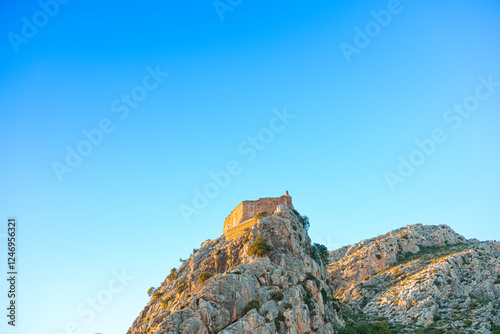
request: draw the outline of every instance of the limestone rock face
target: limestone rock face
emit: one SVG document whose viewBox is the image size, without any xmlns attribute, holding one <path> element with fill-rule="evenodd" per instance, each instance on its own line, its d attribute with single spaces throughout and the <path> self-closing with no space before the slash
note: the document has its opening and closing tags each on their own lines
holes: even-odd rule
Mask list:
<svg viewBox="0 0 500 334">
<path fill-rule="evenodd" d="M 341 248 L 330 253 L 330 263 L 328 270 L 335 296 L 359 319 L 371 320 L 384 318 L 396 328 L 412 332 L 420 328 L 427 328 L 428 333 L 483 333 L 491 333 L 494 326 L 500 326 L 500 244 L 496 242 L 480 242 L 473 240 L 469 241 L 457 234 L 447 226 L 423 226 L 419 224 L 405 227 L 351 246 Z"/>
<path fill-rule="evenodd" d="M 342 327 L 344 324 L 337 303 L 333 301 L 331 290 L 326 283 L 327 272 L 325 265 L 310 258 L 310 240 L 300 218 L 288 207 L 283 205 L 275 214 L 261 219 L 250 229 L 238 239 L 227 241 L 224 236 L 214 240 L 206 241 L 175 273 L 169 276 L 161 286 L 156 289 L 150 301 L 129 329 L 128 334 L 209 333 L 334 333 L 334 326 Z M 258 237 L 265 238 L 273 248 L 265 257 L 249 256 L 249 247 Z M 258 307 L 248 310 L 248 305 L 257 303 Z M 202 272 L 204 277 L 213 276 L 204 281 L 199 279 Z"/>
<path fill-rule="evenodd" d="M 279 205 L 271 215 L 255 218 L 255 222 L 238 237 L 230 240 L 224 235 L 217 239 L 207 241 L 155 290 L 149 302 L 128 330 L 128 334 L 208 333 L 257 333 L 324 334 L 337 333 L 345 327 L 350 334 L 369 330 L 349 331 L 357 325 L 378 326 L 374 333 L 408 333 L 500 333 L 500 243 L 492 241 L 467 240 L 445 225 L 438 226 L 410 225 L 377 237 L 329 252 L 329 265 L 322 264 L 325 253 L 318 257 L 319 248 L 313 248 L 302 219 L 293 209 L 285 205 Z M 261 256 L 256 256 L 252 249 L 266 238 Z M 273 247 L 266 254 L 265 243 Z"/>
</svg>

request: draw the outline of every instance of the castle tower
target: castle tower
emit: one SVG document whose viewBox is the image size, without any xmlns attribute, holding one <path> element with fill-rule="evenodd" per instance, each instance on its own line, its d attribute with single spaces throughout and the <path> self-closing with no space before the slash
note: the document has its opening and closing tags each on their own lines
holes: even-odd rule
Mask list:
<svg viewBox="0 0 500 334">
<path fill-rule="evenodd" d="M 273 214 L 279 205 L 284 205 L 292 209 L 294 209 L 292 202 L 292 197 L 290 196 L 288 191 L 286 191 L 285 195 L 275 198 L 261 198 L 255 201 L 244 201 L 240 203 L 226 219 L 224 225 L 223 232 L 228 238 L 233 239 L 240 235 L 245 228 L 253 226 L 257 220 L 254 219 L 255 215 L 260 212 L 266 212 L 270 214 Z"/>
</svg>

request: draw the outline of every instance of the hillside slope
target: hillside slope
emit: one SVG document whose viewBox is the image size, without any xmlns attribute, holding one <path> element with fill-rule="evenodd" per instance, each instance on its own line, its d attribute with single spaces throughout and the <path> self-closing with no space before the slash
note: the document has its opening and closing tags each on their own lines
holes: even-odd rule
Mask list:
<svg viewBox="0 0 500 334">
<path fill-rule="evenodd" d="M 155 290 L 150 301 L 128 331 L 129 334 L 200 333 L 334 333 L 334 326 L 343 326 L 343 322 L 336 309 L 340 308 L 333 301 L 331 291 L 324 280 L 327 274 L 326 267 L 318 260 L 312 259 L 310 255 L 310 240 L 301 218 L 288 207 L 281 205 L 273 215 L 262 218 L 242 236 L 234 240 L 226 241 L 224 236 L 214 240 L 206 241 L 178 270 L 172 272 L 162 285 Z M 264 238 L 273 249 L 264 256 L 252 256 L 250 249 L 260 241 Z"/>
<path fill-rule="evenodd" d="M 404 227 L 381 236 L 360 242 L 331 252 L 328 270 L 335 297 L 345 305 L 344 309 L 347 317 L 353 322 L 383 320 L 387 320 L 397 332 L 448 333 L 489 333 L 500 330 L 500 265 L 500 244 L 496 242 L 479 242 L 475 240 L 467 240 L 447 226 L 424 226 L 419 224 Z"/>
<path fill-rule="evenodd" d="M 483 242 L 465 239 L 447 226 L 425 226 L 420 224 L 403 227 L 383 235 L 326 253 L 311 243 L 303 216 L 281 204 L 272 215 L 256 216 L 257 223 L 237 239 L 229 240 L 224 236 L 204 242 L 198 250 L 176 270 L 172 270 L 163 283 L 151 292 L 151 299 L 129 329 L 127 334 L 208 333 L 287 333 L 291 334 L 370 333 L 500 333 L 500 243 L 493 241 Z"/>
</svg>

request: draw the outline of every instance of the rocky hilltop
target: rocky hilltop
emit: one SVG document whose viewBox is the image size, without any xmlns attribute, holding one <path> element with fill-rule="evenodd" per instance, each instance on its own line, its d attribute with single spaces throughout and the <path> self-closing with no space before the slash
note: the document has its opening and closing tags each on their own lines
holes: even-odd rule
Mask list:
<svg viewBox="0 0 500 334">
<path fill-rule="evenodd" d="M 224 235 L 218 239 L 207 241 L 187 260 L 177 270 L 173 270 L 160 287 L 154 290 L 150 301 L 129 330 L 128 334 L 165 333 L 308 333 L 334 333 L 334 327 L 340 327 L 344 324 L 327 283 L 327 269 L 319 258 L 312 259 L 311 242 L 306 230 L 302 217 L 284 205 L 280 205 L 272 215 L 261 214 L 256 223 L 237 239 L 227 241 Z"/>
<path fill-rule="evenodd" d="M 411 225 L 359 243 L 328 252 L 324 246 L 312 244 L 307 232 L 308 220 L 292 208 L 280 204 L 273 213 L 258 212 L 253 223 L 240 237 L 230 240 L 223 235 L 217 239 L 204 242 L 178 269 L 173 268 L 160 287 L 150 289 L 151 300 L 133 323 L 127 334 L 208 333 L 412 333 L 500 333 L 500 243 L 464 239 L 447 226 Z"/>
<path fill-rule="evenodd" d="M 480 242 L 476 240 L 467 240 L 445 225 L 435 226 L 424 226 L 419 224 L 397 229 L 387 234 L 336 250 L 331 252 L 328 270 L 331 281 L 331 287 L 335 296 L 344 306 L 344 315 L 348 322 L 386 320 L 397 333 L 411 332 L 428 333 L 500 333 L 500 258 L 500 244 L 496 242 Z"/>
</svg>

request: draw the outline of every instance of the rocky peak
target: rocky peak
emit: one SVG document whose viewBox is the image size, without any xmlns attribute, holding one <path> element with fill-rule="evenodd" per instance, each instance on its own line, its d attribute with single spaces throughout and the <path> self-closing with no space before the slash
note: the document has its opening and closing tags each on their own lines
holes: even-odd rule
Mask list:
<svg viewBox="0 0 500 334">
<path fill-rule="evenodd" d="M 205 241 L 177 270 L 172 270 L 163 283 L 152 291 L 151 299 L 129 329 L 128 334 L 207 333 L 288 333 L 292 334 L 319 333 L 434 333 L 500 333 L 500 243 L 467 240 L 445 225 L 436 226 L 410 225 L 370 239 L 317 256 L 319 247 L 313 246 L 307 232 L 307 222 L 291 207 L 280 204 L 272 214 L 259 213 L 235 235 Z M 323 262 L 329 258 L 327 267 Z"/>
<path fill-rule="evenodd" d="M 199 249 L 174 272 L 156 289 L 150 301 L 133 324 L 127 333 L 154 333 L 158 334 L 171 333 L 248 333 L 252 332 L 267 333 L 301 333 L 317 331 L 321 333 L 333 333 L 333 326 L 344 324 L 337 311 L 338 307 L 333 301 L 331 291 L 325 281 L 327 273 L 326 268 L 321 262 L 311 258 L 310 254 L 311 242 L 300 216 L 287 206 L 281 204 L 273 214 L 261 218 L 239 238 L 232 240 L 226 240 L 225 236 L 204 242 Z M 260 257 L 255 255 L 255 246 L 259 243 L 265 245 L 270 251 L 265 248 Z"/>
</svg>

